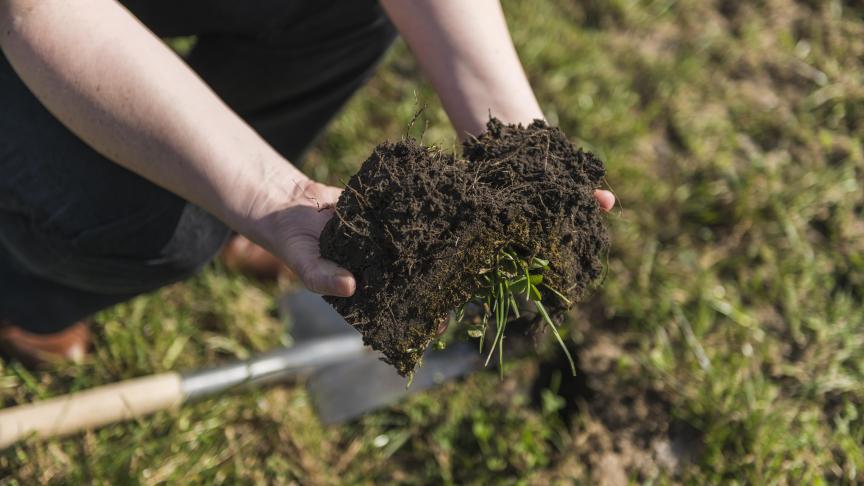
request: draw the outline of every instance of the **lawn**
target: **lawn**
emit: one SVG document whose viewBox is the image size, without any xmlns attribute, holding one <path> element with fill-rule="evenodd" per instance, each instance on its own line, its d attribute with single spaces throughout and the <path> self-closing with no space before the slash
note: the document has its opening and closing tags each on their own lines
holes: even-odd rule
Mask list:
<svg viewBox="0 0 864 486">
<path fill-rule="evenodd" d="M 655 0 L 505 0 L 512 34 L 549 120 L 607 162 L 609 183 L 623 204 L 608 217 L 613 243 L 604 284 L 572 314 L 566 338 L 578 361 L 579 375 L 570 378 L 565 358 L 548 334 L 539 339 L 538 357 L 509 359 L 503 382 L 494 370 L 478 374 L 341 427 L 320 426 L 302 387 L 280 386 L 231 395 L 65 439 L 21 444 L 0 453 L 0 484 L 330 484 L 334 483 L 479 484 L 639 483 L 660 484 L 861 484 L 864 478 L 864 8 L 851 0 Z M 0 398 L 6 406 L 154 372 L 194 368 L 292 342 L 274 308 L 275 287 L 262 286 L 213 264 L 196 278 L 101 313 L 95 319 L 95 353 L 83 366 L 33 373 L 14 363 L 0 362 Z M 305 161 L 309 174 L 335 184 L 343 184 L 378 142 L 403 136 L 418 106 L 426 105 L 422 120 L 410 131 L 446 147 L 455 143 L 445 115 L 404 45 L 398 45 Z"/>
</svg>

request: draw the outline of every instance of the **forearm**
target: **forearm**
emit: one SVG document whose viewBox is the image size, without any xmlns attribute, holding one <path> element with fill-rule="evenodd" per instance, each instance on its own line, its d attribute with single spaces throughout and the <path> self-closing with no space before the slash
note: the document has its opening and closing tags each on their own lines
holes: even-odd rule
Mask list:
<svg viewBox="0 0 864 486">
<path fill-rule="evenodd" d="M 382 4 L 413 52 L 438 93 L 446 110 L 460 137 L 482 132 L 490 113 L 503 121 L 527 123 L 543 116 L 512 43 L 500 4 L 498 0 L 382 0 Z"/>
<path fill-rule="evenodd" d="M 190 69 L 118 3 L 112 0 L 0 0 L 0 47 L 21 78 L 52 114 L 89 145 L 110 159 L 211 212 L 239 231 L 253 233 L 255 220 L 265 217 L 274 200 L 294 198 L 305 177 L 283 159 L 214 95 Z"/>
</svg>

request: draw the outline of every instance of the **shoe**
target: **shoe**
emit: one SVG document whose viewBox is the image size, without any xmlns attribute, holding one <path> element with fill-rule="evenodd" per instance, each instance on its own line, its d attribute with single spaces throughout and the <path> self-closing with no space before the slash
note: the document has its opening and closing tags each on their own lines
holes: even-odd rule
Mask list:
<svg viewBox="0 0 864 486">
<path fill-rule="evenodd" d="M 90 333 L 88 325 L 82 322 L 77 323 L 61 331 L 48 334 L 42 334 L 32 333 L 10 323 L 0 321 L 0 348 L 6 356 L 19 360 L 27 367 L 43 367 L 47 365 L 65 362 L 81 363 L 86 356 L 90 342 Z"/>
<path fill-rule="evenodd" d="M 222 251 L 220 256 L 223 263 L 229 270 L 262 280 L 271 281 L 282 279 L 296 281 L 297 277 L 280 259 L 265 249 L 240 235 L 236 235 L 231 238 Z"/>
</svg>

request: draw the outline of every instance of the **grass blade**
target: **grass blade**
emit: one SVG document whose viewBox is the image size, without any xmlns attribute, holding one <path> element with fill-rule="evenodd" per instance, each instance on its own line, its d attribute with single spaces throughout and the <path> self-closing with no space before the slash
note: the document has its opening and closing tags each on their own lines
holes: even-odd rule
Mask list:
<svg viewBox="0 0 864 486">
<path fill-rule="evenodd" d="M 501 327 L 501 336 L 498 348 L 499 352 L 499 371 L 500 379 L 503 380 L 503 341 L 505 334 L 504 334 L 509 316 L 509 307 L 515 303 L 507 281 L 506 279 L 501 287 L 500 301 L 503 303 Z"/>
<path fill-rule="evenodd" d="M 552 292 L 560 299 L 568 305 L 573 305 L 573 303 L 557 290 L 554 288 L 548 285 L 549 284 L 542 283 L 543 287 Z"/>
<path fill-rule="evenodd" d="M 482 354 L 483 352 L 483 348 L 485 337 L 487 331 L 488 319 L 488 313 L 484 312 L 482 323 L 482 330 L 481 335 L 479 341 L 479 353 Z"/>
<path fill-rule="evenodd" d="M 535 304 L 538 310 L 548 324 L 564 352 L 569 363 L 573 377 L 576 376 L 576 370 L 574 361 L 556 326 L 543 305 L 540 301 L 535 301 Z"/>
<path fill-rule="evenodd" d="M 496 321 L 496 335 L 491 349 L 484 365 L 487 367 L 497 346 L 500 347 L 503 336 L 504 325 L 503 320 L 504 320 L 503 313 L 504 309 L 507 304 L 503 299 L 503 285 L 505 284 L 499 282 L 496 286 L 497 291 L 494 297 L 494 305 Z"/>
<path fill-rule="evenodd" d="M 517 319 L 520 318 L 520 314 L 518 308 L 513 292 L 511 291 L 508 296 L 508 299 L 511 307 L 513 311 L 514 315 Z"/>
</svg>

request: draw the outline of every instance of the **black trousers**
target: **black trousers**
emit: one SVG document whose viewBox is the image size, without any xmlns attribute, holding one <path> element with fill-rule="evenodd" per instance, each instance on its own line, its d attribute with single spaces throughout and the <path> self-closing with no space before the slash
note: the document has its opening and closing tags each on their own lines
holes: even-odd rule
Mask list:
<svg viewBox="0 0 864 486">
<path fill-rule="evenodd" d="M 100 156 L 69 131 L 38 102 L 0 54 L 0 321 L 9 321 L 33 332 L 52 333 L 109 306 L 190 276 L 216 255 L 230 234 L 229 229 L 206 212 Z M 368 77 L 397 34 L 375 0 L 129 0 L 122 3 L 159 36 L 197 35 L 197 43 L 187 58 L 189 65 L 239 114 L 288 159 L 296 162 L 332 117 Z"/>
</svg>

